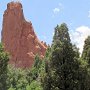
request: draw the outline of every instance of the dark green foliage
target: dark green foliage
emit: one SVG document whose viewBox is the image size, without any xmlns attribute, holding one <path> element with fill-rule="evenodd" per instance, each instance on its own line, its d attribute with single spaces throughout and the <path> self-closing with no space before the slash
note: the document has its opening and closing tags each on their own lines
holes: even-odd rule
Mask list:
<svg viewBox="0 0 90 90">
<path fill-rule="evenodd" d="M 42 62 L 38 54 L 37 56 L 36 54 L 34 63 L 33 67 L 37 68 L 38 69 L 39 69 Z"/>
<path fill-rule="evenodd" d="M 33 65 L 32 68 L 24 69 L 16 68 L 12 66 L 8 65 L 9 56 L 8 55 L 4 50 L 2 44 L 0 44 L 0 90 L 90 90 L 90 52 L 90 35 L 85 41 L 85 43 L 83 52 L 81 58 L 80 57 L 79 49 L 74 45 L 72 45 L 69 35 L 67 26 L 64 22 L 63 24 L 59 25 L 56 26 L 52 44 L 51 46 L 48 46 L 46 53 L 44 58 L 42 59 L 37 55 L 35 56 L 35 60 Z"/>
<path fill-rule="evenodd" d="M 42 64 L 42 60 L 40 58 L 38 54 L 37 56 L 36 54 L 34 63 L 31 69 L 30 70 L 28 69 L 26 73 L 26 78 L 28 82 L 28 85 L 30 85 L 26 88 L 30 88 L 26 90 L 43 90 L 41 88 L 41 84 L 40 79 L 41 81 L 40 76 L 41 68 Z M 36 85 L 36 86 L 35 87 L 35 85 Z"/>
<path fill-rule="evenodd" d="M 7 67 L 9 59 L 8 53 L 4 52 L 4 48 L 0 42 L 0 90 L 7 90 L 7 70 L 8 72 Z"/>
<path fill-rule="evenodd" d="M 58 24 L 55 28 L 55 34 L 53 38 L 53 43 L 57 42 L 59 40 L 61 42 L 66 41 L 70 42 L 70 39 L 67 26 L 65 23 L 64 23 L 59 26 Z"/>
<path fill-rule="evenodd" d="M 25 76 L 26 76 L 25 70 L 21 69 L 18 68 L 18 69 L 14 67 L 10 66 L 8 68 L 8 85 L 10 89 L 10 87 L 13 88 L 15 90 L 26 90 L 26 86 L 28 83 Z"/>
<path fill-rule="evenodd" d="M 74 53 L 75 57 L 73 57 L 79 59 L 80 53 L 79 52 L 79 48 L 75 47 L 77 46 L 75 45 L 72 46 Z"/>
<path fill-rule="evenodd" d="M 12 66 L 9 66 L 8 69 L 8 77 L 7 81 L 8 85 L 8 90 L 42 90 L 41 83 L 37 77 L 34 81 L 33 77 L 36 75 L 33 74 L 34 70 L 33 73 L 31 69 L 24 69 L 16 68 Z"/>
<path fill-rule="evenodd" d="M 53 39 L 53 43 L 51 49 L 51 54 L 49 58 L 50 60 L 48 73 L 47 71 L 45 79 L 44 84 L 45 82 L 44 86 L 44 90 L 84 90 L 86 89 L 81 89 L 81 85 L 80 85 L 81 83 L 79 77 L 79 76 L 81 73 L 79 70 L 79 66 L 80 64 L 78 60 L 79 56 L 78 49 L 74 46 L 71 44 L 69 35 L 67 26 L 64 22 L 63 24 L 59 25 L 61 26 L 57 25 L 57 27 L 55 29 L 55 34 Z"/>
<path fill-rule="evenodd" d="M 32 76 L 33 80 L 36 80 L 38 77 L 40 72 L 40 68 L 42 63 L 42 61 L 39 56 L 40 55 L 36 55 L 35 57 L 35 61 L 33 66 L 31 70 L 32 74 L 33 78 Z"/>
<path fill-rule="evenodd" d="M 27 86 L 26 90 L 43 90 L 40 84 L 40 82 L 35 80 L 36 81 L 32 81 L 30 85 L 31 86 Z"/>
<path fill-rule="evenodd" d="M 90 80 L 90 36 L 88 36 L 85 41 L 84 44 L 84 46 L 81 58 L 83 60 L 81 61 L 85 63 L 83 64 L 87 71 L 87 73 L 85 73 L 86 79 L 84 83 L 86 83 L 86 85 L 85 85 L 87 89 L 88 90 L 90 90 L 90 84 L 89 86 Z"/>
<path fill-rule="evenodd" d="M 90 64 L 90 36 L 88 36 L 84 43 L 84 46 L 82 54 L 82 59 L 85 60 Z"/>
<path fill-rule="evenodd" d="M 32 90 L 33 85 L 36 85 L 36 87 L 34 87 L 35 89 L 36 90 L 43 90 L 39 88 L 41 88 L 40 83 L 36 83 L 38 79 L 37 79 L 39 75 L 39 70 L 42 62 L 38 55 L 36 55 L 35 60 L 35 62 L 32 68 L 30 69 L 24 69 L 16 68 L 12 66 L 9 66 L 8 69 L 8 77 L 7 81 L 9 90 Z M 37 89 L 36 88 L 37 86 Z"/>
<path fill-rule="evenodd" d="M 31 69 L 24 69 L 16 68 L 12 66 L 9 66 L 8 69 L 8 79 L 7 80 L 8 90 L 42 90 L 41 83 L 39 77 L 40 69 L 42 62 L 42 60 L 38 57 L 40 56 L 36 55 L 35 60 L 35 62 Z"/>
</svg>

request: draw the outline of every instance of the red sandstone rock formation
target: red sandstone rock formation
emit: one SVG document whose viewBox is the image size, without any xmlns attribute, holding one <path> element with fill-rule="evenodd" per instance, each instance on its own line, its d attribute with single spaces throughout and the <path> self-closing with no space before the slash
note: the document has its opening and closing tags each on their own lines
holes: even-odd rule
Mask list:
<svg viewBox="0 0 90 90">
<path fill-rule="evenodd" d="M 6 51 L 7 51 L 11 54 L 10 63 L 15 65 L 17 67 L 31 67 L 33 63 L 35 55 L 38 53 L 41 57 L 44 57 L 46 49 L 47 49 L 47 45 L 46 44 L 39 41 L 35 33 L 31 22 L 27 22 L 24 17 L 23 12 L 22 6 L 21 3 L 11 2 L 12 3 L 8 3 L 7 8 L 7 9 L 4 13 L 3 18 L 3 22 L 2 37 L 2 41 L 4 45 Z"/>
</svg>

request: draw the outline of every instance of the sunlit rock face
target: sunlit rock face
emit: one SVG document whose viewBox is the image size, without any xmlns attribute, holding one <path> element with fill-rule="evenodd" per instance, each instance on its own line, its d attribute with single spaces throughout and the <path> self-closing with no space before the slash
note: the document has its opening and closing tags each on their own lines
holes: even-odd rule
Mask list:
<svg viewBox="0 0 90 90">
<path fill-rule="evenodd" d="M 7 4 L 7 8 L 4 13 L 3 17 L 3 21 L 2 36 L 2 40 L 5 50 L 5 51 L 9 52 L 11 56 L 10 59 L 9 63 L 14 65 L 16 67 L 21 67 L 25 68 L 27 67 L 31 67 L 34 61 L 34 58 L 37 53 L 39 54 L 41 58 L 43 58 L 45 54 L 46 48 L 47 50 L 47 45 L 43 42 L 40 41 L 37 37 L 35 33 L 31 22 L 27 22 L 24 17 L 23 12 L 22 4 L 20 3 L 14 2 L 12 2 Z"/>
</svg>

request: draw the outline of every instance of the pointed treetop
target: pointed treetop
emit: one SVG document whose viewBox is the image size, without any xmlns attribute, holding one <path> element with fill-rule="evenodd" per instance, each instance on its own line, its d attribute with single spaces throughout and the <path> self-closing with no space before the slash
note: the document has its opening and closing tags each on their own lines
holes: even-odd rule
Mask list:
<svg viewBox="0 0 90 90">
<path fill-rule="evenodd" d="M 54 36 L 53 40 L 54 38 L 53 42 L 58 40 L 63 41 L 70 41 L 70 37 L 69 36 L 67 24 L 63 23 L 61 25 L 57 25 L 55 28 L 55 32 Z"/>
</svg>

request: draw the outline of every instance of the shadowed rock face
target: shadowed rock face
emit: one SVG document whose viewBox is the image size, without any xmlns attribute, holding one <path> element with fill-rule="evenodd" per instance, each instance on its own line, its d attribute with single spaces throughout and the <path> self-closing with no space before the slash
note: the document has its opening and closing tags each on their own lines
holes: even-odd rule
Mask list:
<svg viewBox="0 0 90 90">
<path fill-rule="evenodd" d="M 3 17 L 3 21 L 2 36 L 2 41 L 4 45 L 5 50 L 10 53 L 11 56 L 10 61 L 9 63 L 15 65 L 15 67 L 23 67 L 23 68 L 27 67 L 31 67 L 34 61 L 34 58 L 37 53 L 42 57 L 44 57 L 46 49 L 47 49 L 47 45 L 44 43 L 39 41 L 35 33 L 31 22 L 27 22 L 24 17 L 23 12 L 22 6 L 21 3 L 10 2 L 12 3 L 8 3 L 7 8 L 7 9 L 4 13 Z"/>
</svg>

